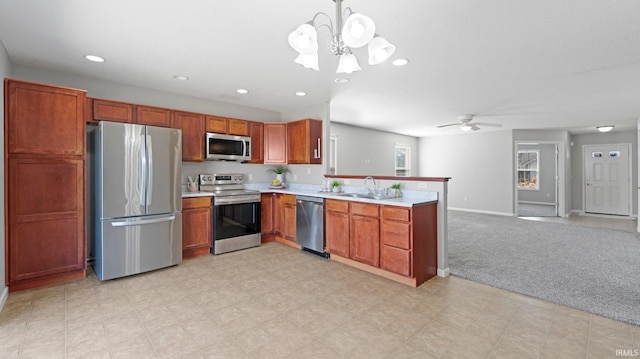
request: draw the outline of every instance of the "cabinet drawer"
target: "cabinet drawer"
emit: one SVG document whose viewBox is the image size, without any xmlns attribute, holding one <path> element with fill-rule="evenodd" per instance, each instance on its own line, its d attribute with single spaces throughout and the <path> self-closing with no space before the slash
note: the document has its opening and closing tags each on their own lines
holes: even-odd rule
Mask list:
<svg viewBox="0 0 640 359">
<path fill-rule="evenodd" d="M 408 222 L 410 219 L 410 208 L 399 207 L 393 206 L 382 206 L 381 211 L 381 217 L 384 219 L 388 219 Z"/>
<path fill-rule="evenodd" d="M 390 221 L 383 220 L 381 224 L 381 239 L 384 244 L 403 249 L 407 250 L 411 249 L 411 224 L 409 223 Z"/>
<path fill-rule="evenodd" d="M 349 207 L 349 202 L 345 201 L 337 200 L 333 200 L 327 199 L 325 202 L 325 209 L 328 211 L 332 211 L 339 212 L 348 213 Z"/>
<path fill-rule="evenodd" d="M 379 205 L 362 203 L 356 202 L 350 202 L 350 213 L 360 215 L 374 217 L 379 217 Z"/>
<path fill-rule="evenodd" d="M 411 251 L 404 250 L 385 245 L 381 246 L 381 267 L 382 269 L 408 277 L 411 276 Z"/>
<path fill-rule="evenodd" d="M 288 195 L 286 194 L 282 196 L 282 203 L 285 204 L 290 204 L 295 206 L 296 202 L 296 196 L 294 195 Z"/>
<path fill-rule="evenodd" d="M 183 209 L 200 208 L 211 207 L 211 197 L 205 196 L 207 197 L 185 198 L 182 201 L 182 205 Z"/>
</svg>

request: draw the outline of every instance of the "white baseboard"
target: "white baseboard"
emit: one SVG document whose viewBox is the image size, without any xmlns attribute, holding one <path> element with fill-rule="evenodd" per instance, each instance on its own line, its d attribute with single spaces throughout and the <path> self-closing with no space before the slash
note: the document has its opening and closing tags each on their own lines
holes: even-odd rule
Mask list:
<svg viewBox="0 0 640 359">
<path fill-rule="evenodd" d="M 4 287 L 1 294 L 0 295 L 0 312 L 1 312 L 8 298 L 9 292 L 9 288 L 6 286 L 4 286 Z"/>
<path fill-rule="evenodd" d="M 519 204 L 528 204 L 543 205 L 554 206 L 557 204 L 553 203 L 545 202 L 525 201 L 518 201 Z"/>
<path fill-rule="evenodd" d="M 438 269 L 437 272 L 437 276 L 442 277 L 446 277 L 450 275 L 450 270 L 448 267 L 445 269 Z"/>
<path fill-rule="evenodd" d="M 470 209 L 449 207 L 448 210 L 452 210 L 459 211 L 476 213 L 487 214 L 505 216 L 514 216 L 514 213 L 499 212 L 480 210 Z"/>
</svg>

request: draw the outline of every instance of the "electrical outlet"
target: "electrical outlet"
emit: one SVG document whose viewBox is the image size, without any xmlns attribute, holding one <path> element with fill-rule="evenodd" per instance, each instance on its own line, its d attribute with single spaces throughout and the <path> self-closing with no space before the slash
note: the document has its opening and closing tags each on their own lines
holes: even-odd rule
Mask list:
<svg viewBox="0 0 640 359">
<path fill-rule="evenodd" d="M 294 174 L 293 177 L 293 181 L 297 181 L 297 175 Z"/>
<path fill-rule="evenodd" d="M 427 184 L 424 182 L 419 182 L 418 184 L 418 188 L 421 189 L 425 189 L 427 188 Z"/>
<path fill-rule="evenodd" d="M 348 179 L 344 179 L 343 183 L 346 185 L 350 184 L 350 180 Z"/>
<path fill-rule="evenodd" d="M 307 167 L 307 174 L 310 175 L 311 173 L 311 168 L 309 167 Z"/>
<path fill-rule="evenodd" d="M 248 174 L 248 180 L 251 181 L 253 180 L 253 175 L 252 174 Z"/>
</svg>

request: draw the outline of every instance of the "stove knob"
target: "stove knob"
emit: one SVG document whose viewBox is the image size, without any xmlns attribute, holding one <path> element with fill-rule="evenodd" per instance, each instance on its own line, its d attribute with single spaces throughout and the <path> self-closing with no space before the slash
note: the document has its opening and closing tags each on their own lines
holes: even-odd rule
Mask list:
<svg viewBox="0 0 640 359">
<path fill-rule="evenodd" d="M 208 181 L 212 181 L 212 176 L 208 176 L 207 179 Z"/>
</svg>

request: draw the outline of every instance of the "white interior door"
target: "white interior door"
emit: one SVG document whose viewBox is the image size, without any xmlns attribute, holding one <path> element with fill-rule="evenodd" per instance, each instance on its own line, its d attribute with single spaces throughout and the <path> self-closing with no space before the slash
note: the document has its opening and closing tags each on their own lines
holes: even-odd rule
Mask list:
<svg viewBox="0 0 640 359">
<path fill-rule="evenodd" d="M 631 191 L 630 160 L 631 144 L 616 144 L 614 145 L 585 145 L 583 149 L 584 167 L 585 171 L 584 178 L 584 196 L 585 212 L 592 213 L 619 215 L 631 215 Z"/>
</svg>

